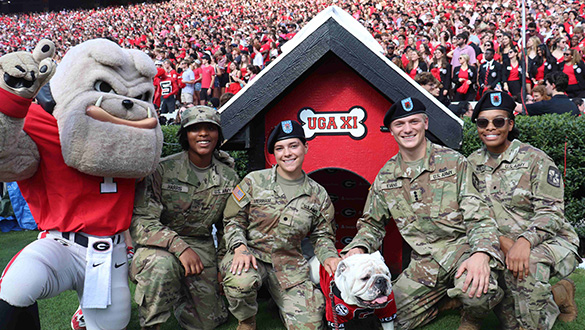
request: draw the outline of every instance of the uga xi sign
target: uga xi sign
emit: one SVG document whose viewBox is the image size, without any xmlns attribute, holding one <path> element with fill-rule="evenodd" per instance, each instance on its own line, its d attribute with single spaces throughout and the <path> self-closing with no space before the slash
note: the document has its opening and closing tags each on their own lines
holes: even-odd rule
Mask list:
<svg viewBox="0 0 585 330">
<path fill-rule="evenodd" d="M 309 140 L 313 138 L 317 135 L 349 135 L 352 139 L 359 140 L 364 138 L 367 133 L 367 128 L 364 123 L 367 117 L 366 111 L 361 106 L 354 106 L 346 112 L 316 112 L 312 108 L 306 107 L 300 110 L 298 114 L 298 118 L 304 130 L 306 138 Z"/>
</svg>

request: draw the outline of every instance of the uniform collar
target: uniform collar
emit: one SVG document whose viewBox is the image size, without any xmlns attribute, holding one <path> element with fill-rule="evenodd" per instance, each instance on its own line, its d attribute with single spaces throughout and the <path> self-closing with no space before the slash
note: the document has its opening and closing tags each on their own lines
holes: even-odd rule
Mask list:
<svg viewBox="0 0 585 330">
<path fill-rule="evenodd" d="M 422 165 L 423 167 L 422 171 L 415 176 L 406 172 L 407 166 L 405 161 L 403 161 L 402 157 L 400 152 L 398 152 L 396 160 L 399 166 L 397 166 L 394 173 L 396 178 L 409 178 L 412 180 L 419 176 L 426 171 L 433 172 L 435 169 L 435 159 L 434 144 L 429 140 L 425 137 L 426 143 L 426 150 L 423 163 Z"/>
<path fill-rule="evenodd" d="M 201 182 L 195 173 L 191 168 L 191 163 L 187 151 L 184 151 L 181 157 L 181 163 L 182 165 L 177 176 L 178 180 L 196 187 L 196 191 L 201 190 L 199 189 L 205 187 L 205 189 L 215 186 L 219 185 L 220 177 L 218 171 L 218 161 L 213 155 L 212 160 L 211 167 L 207 173 L 207 176 L 202 180 L 205 182 Z"/>
<path fill-rule="evenodd" d="M 278 165 L 274 165 L 271 169 L 270 186 L 269 188 L 275 191 L 275 194 L 285 196 L 284 192 L 280 186 L 277 182 L 277 169 Z M 303 169 L 302 173 L 304 174 L 304 179 L 293 199 L 299 196 L 304 195 L 311 195 L 311 186 L 309 183 L 308 176 Z"/>
<path fill-rule="evenodd" d="M 498 168 L 502 163 L 512 163 L 517 155 L 523 143 L 515 138 L 511 143 L 509 147 L 496 159 L 496 164 L 493 168 L 487 165 L 480 165 L 480 168 L 484 166 L 490 170 Z M 482 147 L 482 153 L 483 159 L 482 164 L 487 164 L 490 159 L 489 152 L 484 144 Z"/>
</svg>

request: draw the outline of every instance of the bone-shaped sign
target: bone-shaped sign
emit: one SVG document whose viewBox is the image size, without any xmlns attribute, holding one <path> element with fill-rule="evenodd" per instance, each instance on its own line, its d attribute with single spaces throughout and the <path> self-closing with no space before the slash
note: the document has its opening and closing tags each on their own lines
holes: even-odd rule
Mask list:
<svg viewBox="0 0 585 330">
<path fill-rule="evenodd" d="M 310 108 L 304 108 L 299 111 L 298 116 L 305 133 L 306 138 L 310 140 L 317 135 L 350 135 L 351 138 L 356 140 L 363 139 L 366 135 L 367 129 L 364 123 L 367 117 L 366 111 L 362 107 L 354 106 L 347 112 L 316 112 Z"/>
</svg>

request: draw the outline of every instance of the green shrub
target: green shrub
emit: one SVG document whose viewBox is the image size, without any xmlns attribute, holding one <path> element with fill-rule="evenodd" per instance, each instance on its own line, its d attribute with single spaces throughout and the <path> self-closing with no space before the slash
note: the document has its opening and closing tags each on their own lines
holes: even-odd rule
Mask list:
<svg viewBox="0 0 585 330">
<path fill-rule="evenodd" d="M 568 114 L 560 115 L 549 115 L 529 117 L 525 116 L 516 116 L 516 123 L 520 133 L 519 140 L 528 143 L 537 148 L 541 149 L 551 157 L 559 168 L 561 173 L 565 173 L 565 143 L 566 145 L 566 165 L 565 188 L 565 215 L 569 222 L 573 224 L 582 241 L 585 237 L 585 117 L 576 118 Z M 476 129 L 469 119 L 465 117 L 465 122 L 463 135 L 464 139 L 461 152 L 466 156 L 478 149 L 481 145 Z"/>
<path fill-rule="evenodd" d="M 181 147 L 178 140 L 177 133 L 180 127 L 179 125 L 164 125 L 166 126 L 161 126 L 162 128 L 164 140 L 163 144 L 162 153 L 162 158 L 182 151 Z"/>
</svg>

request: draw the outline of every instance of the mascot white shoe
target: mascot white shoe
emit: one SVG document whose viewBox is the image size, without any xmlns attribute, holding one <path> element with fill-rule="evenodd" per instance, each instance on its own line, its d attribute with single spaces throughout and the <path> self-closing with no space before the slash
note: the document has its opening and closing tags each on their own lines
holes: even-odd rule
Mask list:
<svg viewBox="0 0 585 330">
<path fill-rule="evenodd" d="M 128 268 L 123 232 L 129 227 L 132 214 L 135 181 L 153 172 L 159 160 L 162 144 L 162 135 L 152 104 L 154 90 L 153 81 L 156 71 L 153 61 L 145 54 L 136 50 L 124 50 L 112 41 L 95 38 L 70 49 L 57 68 L 51 59 L 55 48 L 51 41 L 42 40 L 32 53 L 21 52 L 11 53 L 0 58 L 0 181 L 17 181 L 41 232 L 39 239 L 26 247 L 11 260 L 0 278 L 0 329 L 40 329 L 36 304 L 37 299 L 53 297 L 66 290 L 77 290 L 87 329 L 124 329 L 129 322 L 131 301 L 127 278 Z M 30 103 L 50 78 L 50 90 L 45 87 L 38 98 L 42 105 Z"/>
</svg>

